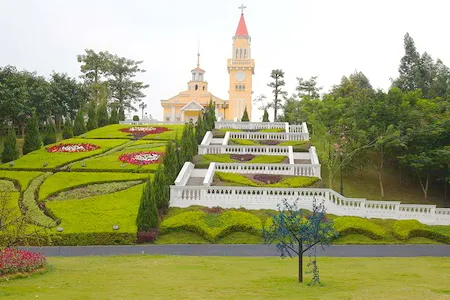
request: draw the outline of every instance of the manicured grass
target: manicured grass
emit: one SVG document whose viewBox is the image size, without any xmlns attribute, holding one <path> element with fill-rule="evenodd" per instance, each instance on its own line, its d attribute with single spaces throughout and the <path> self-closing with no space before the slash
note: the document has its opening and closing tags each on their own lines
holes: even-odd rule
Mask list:
<svg viewBox="0 0 450 300">
<path fill-rule="evenodd" d="M 23 156 L 14 162 L 14 166 L 10 168 L 9 163 L 0 165 L 0 168 L 12 169 L 17 168 L 36 168 L 49 169 L 67 164 L 67 163 L 87 157 L 102 153 L 114 147 L 116 147 L 126 142 L 123 140 L 98 140 L 76 139 L 67 139 L 62 143 L 90 143 L 102 147 L 93 151 L 69 153 L 50 153 L 46 151 L 45 147 L 27 154 Z M 61 143 L 59 142 L 55 144 Z"/>
<path fill-rule="evenodd" d="M 29 278 L 18 279 L 0 283 L 0 293 L 12 299 L 153 299 L 330 299 L 393 299 L 446 299 L 450 297 L 449 278 L 450 258 L 430 257 L 408 258 L 318 258 L 321 279 L 325 286 L 310 287 L 306 284 L 311 278 L 310 274 L 305 274 L 305 284 L 297 283 L 297 260 L 282 259 L 275 257 L 222 257 L 156 256 L 141 255 L 134 256 L 49 257 L 48 261 L 52 266 L 48 272 L 34 275 Z"/>
<path fill-rule="evenodd" d="M 91 158 L 84 160 L 81 162 L 77 162 L 71 165 L 71 170 L 81 171 L 84 170 L 128 170 L 151 171 L 155 171 L 158 167 L 158 163 L 154 163 L 142 166 L 134 164 L 122 162 L 119 158 L 122 154 L 138 152 L 145 151 L 153 151 L 161 153 L 164 153 L 165 149 L 165 146 L 161 147 L 153 147 L 153 144 L 149 144 L 147 148 L 133 149 L 126 149 L 101 156 Z"/>
<path fill-rule="evenodd" d="M 43 172 L 35 172 L 15 171 L 10 171 L 0 170 L 0 178 L 11 179 L 16 180 L 19 182 L 22 191 L 26 189 L 32 179 L 38 176 L 43 174 Z"/>
<path fill-rule="evenodd" d="M 221 185 L 226 185 L 230 184 L 240 186 L 265 187 L 297 188 L 309 187 L 321 179 L 314 177 L 296 176 L 292 176 L 283 178 L 279 182 L 270 184 L 266 184 L 250 178 L 241 174 L 222 172 L 215 172 L 214 184 Z"/>
<path fill-rule="evenodd" d="M 309 141 L 283 141 L 285 142 L 280 141 L 280 143 L 273 146 L 293 146 L 294 151 L 297 152 L 307 152 L 309 149 L 311 145 Z M 266 145 L 260 142 L 263 142 L 259 140 L 239 139 L 230 139 L 229 144 L 231 145 L 235 144 L 236 145 Z"/>
<path fill-rule="evenodd" d="M 156 134 L 150 134 L 144 137 L 144 139 L 157 140 L 165 140 L 174 139 L 178 134 L 178 138 L 181 138 L 182 132 L 185 125 L 157 125 L 129 125 L 113 124 L 90 131 L 84 134 L 84 138 L 103 139 L 112 139 L 116 138 L 121 139 L 133 139 L 134 137 L 128 133 L 119 130 L 123 128 L 138 127 L 165 127 L 169 129 L 169 131 L 164 132 Z"/>
<path fill-rule="evenodd" d="M 91 172 L 58 172 L 46 179 L 40 188 L 39 193 L 39 199 L 46 199 L 49 195 L 61 190 L 65 190 L 74 187 L 84 185 L 91 183 L 107 182 L 114 181 L 123 181 L 143 179 L 148 178 L 149 174 L 141 173 L 142 174 L 122 173 Z"/>
<path fill-rule="evenodd" d="M 252 160 L 240 162 L 235 160 L 230 157 L 230 154 L 207 154 L 205 155 L 198 155 L 193 158 L 193 162 L 194 162 L 197 168 L 207 168 L 211 162 L 232 163 L 238 162 L 241 163 L 280 163 L 287 159 L 287 156 L 277 155 L 256 155 Z"/>
<path fill-rule="evenodd" d="M 140 184 L 131 188 L 121 191 L 104 195 L 96 196 L 79 200 L 47 201 L 46 205 L 61 221 L 60 226 L 64 228 L 63 233 L 80 233 L 103 232 L 136 232 L 135 220 L 137 215 L 143 184 Z M 115 231 L 111 228 L 115 224 L 120 225 L 120 229 Z"/>
</svg>

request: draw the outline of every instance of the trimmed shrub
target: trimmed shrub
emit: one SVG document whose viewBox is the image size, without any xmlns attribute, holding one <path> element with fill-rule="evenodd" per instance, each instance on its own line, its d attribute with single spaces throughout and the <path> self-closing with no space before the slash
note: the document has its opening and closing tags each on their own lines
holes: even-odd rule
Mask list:
<svg viewBox="0 0 450 300">
<path fill-rule="evenodd" d="M 133 121 L 139 121 L 139 116 L 138 115 L 134 115 L 133 117 Z"/>
<path fill-rule="evenodd" d="M 74 136 L 78 136 L 86 132 L 86 126 L 84 120 L 83 112 L 82 112 L 81 108 L 80 108 L 77 113 L 75 118 L 73 132 Z"/>
<path fill-rule="evenodd" d="M 1 161 L 4 163 L 8 162 L 13 161 L 19 158 L 19 153 L 18 151 L 15 132 L 13 128 L 9 128 L 8 135 L 6 140 L 4 143 L 4 147 L 3 151 L 1 155 Z"/>
<path fill-rule="evenodd" d="M 27 120 L 25 139 L 24 137 L 23 152 L 24 155 L 36 150 L 40 149 L 42 145 L 41 137 L 39 132 L 37 115 L 34 112 L 32 116 L 28 121 Z"/>
<path fill-rule="evenodd" d="M 40 186 L 45 179 L 49 177 L 53 173 L 46 173 L 37 177 L 31 181 L 27 189 L 23 192 L 22 205 L 25 210 L 26 214 L 34 224 L 44 227 L 52 227 L 56 225 L 55 221 L 51 218 L 46 215 L 45 210 L 45 206 L 43 202 L 39 202 L 41 206 L 38 206 L 38 202 L 36 202 L 38 195 Z"/>
<path fill-rule="evenodd" d="M 241 122 L 247 122 L 251 121 L 249 119 L 248 113 L 246 107 L 245 107 L 242 118 L 241 117 Z"/>
<path fill-rule="evenodd" d="M 233 211 L 228 211 L 222 214 L 207 214 L 201 211 L 189 211 L 191 212 L 182 213 L 170 218 L 165 219 L 161 224 L 160 229 L 162 233 L 184 230 L 193 232 L 203 237 L 209 241 L 213 242 L 233 232 L 247 232 L 260 237 L 262 230 L 262 225 L 261 221 L 258 217 L 248 213 Z"/>
<path fill-rule="evenodd" d="M 51 119 L 49 119 L 45 127 L 45 129 L 43 139 L 43 144 L 46 145 L 56 143 L 56 129 L 55 125 Z"/>
<path fill-rule="evenodd" d="M 97 108 L 97 115 L 98 123 L 98 127 L 102 127 L 107 125 L 110 123 L 107 109 L 106 101 L 101 101 Z"/>
<path fill-rule="evenodd" d="M 270 122 L 269 120 L 269 116 L 267 110 L 268 109 L 264 109 L 263 117 L 262 122 Z"/>
<path fill-rule="evenodd" d="M 439 231 L 441 230 L 436 230 L 431 226 L 423 224 L 416 220 L 399 220 L 401 221 L 396 221 L 392 227 L 393 235 L 397 238 L 401 240 L 407 240 L 413 237 L 423 237 L 440 242 L 450 244 L 450 235 Z"/>
<path fill-rule="evenodd" d="M 72 138 L 74 135 L 73 130 L 73 126 L 72 121 L 68 118 L 67 117 L 64 123 L 64 127 L 62 133 L 63 140 L 64 139 Z"/>
<path fill-rule="evenodd" d="M 156 196 L 154 192 L 155 190 L 153 187 L 152 183 L 149 179 L 144 187 L 141 198 L 138 213 L 136 220 L 136 224 L 138 232 L 152 232 L 153 230 L 158 228 L 158 217 Z"/>
<path fill-rule="evenodd" d="M 334 220 L 334 227 L 337 232 L 341 235 L 356 234 L 361 234 L 369 237 L 374 240 L 378 240 L 384 238 L 386 234 L 385 230 L 381 227 L 373 223 L 368 220 L 363 218 L 353 217 L 339 217 Z"/>
<path fill-rule="evenodd" d="M 88 108 L 88 116 L 87 129 L 90 130 L 96 129 L 98 127 L 97 110 L 97 104 L 95 101 L 91 100 L 89 103 Z"/>
</svg>

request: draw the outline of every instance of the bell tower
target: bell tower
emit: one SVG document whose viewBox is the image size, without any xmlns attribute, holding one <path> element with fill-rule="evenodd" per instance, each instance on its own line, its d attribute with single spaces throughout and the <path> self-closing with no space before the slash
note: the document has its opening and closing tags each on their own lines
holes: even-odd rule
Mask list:
<svg viewBox="0 0 450 300">
<path fill-rule="evenodd" d="M 228 120 L 241 119 L 246 107 L 250 120 L 252 115 L 252 77 L 254 73 L 255 64 L 253 59 L 251 57 L 251 39 L 248 33 L 244 17 L 243 9 L 247 7 L 242 5 L 239 9 L 241 9 L 241 15 L 235 35 L 233 38 L 232 53 L 232 58 L 227 60 L 227 68 L 230 76 L 229 95 L 229 107 L 226 113 L 225 119 Z"/>
</svg>

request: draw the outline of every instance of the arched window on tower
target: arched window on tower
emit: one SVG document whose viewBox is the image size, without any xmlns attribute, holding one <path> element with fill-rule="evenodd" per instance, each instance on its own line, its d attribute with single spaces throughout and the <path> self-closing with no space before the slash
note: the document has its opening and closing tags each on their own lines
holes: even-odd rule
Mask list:
<svg viewBox="0 0 450 300">
<path fill-rule="evenodd" d="M 240 49 L 240 57 L 242 60 L 242 49 Z"/>
<path fill-rule="evenodd" d="M 247 51 L 246 50 L 248 49 L 244 49 L 244 59 L 246 59 Z"/>
<path fill-rule="evenodd" d="M 236 49 L 236 53 L 235 57 L 237 60 L 238 56 L 238 53 L 239 49 Z"/>
<path fill-rule="evenodd" d="M 198 85 L 196 83 L 195 87 L 195 90 L 198 90 Z"/>
</svg>

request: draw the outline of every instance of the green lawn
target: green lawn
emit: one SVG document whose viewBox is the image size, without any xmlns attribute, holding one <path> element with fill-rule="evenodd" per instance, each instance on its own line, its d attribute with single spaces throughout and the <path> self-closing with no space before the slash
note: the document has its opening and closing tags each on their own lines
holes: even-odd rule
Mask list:
<svg viewBox="0 0 450 300">
<path fill-rule="evenodd" d="M 295 152 L 308 152 L 309 149 L 311 145 L 309 141 L 279 141 L 281 142 L 275 146 L 293 146 L 294 153 Z M 259 140 L 239 139 L 230 139 L 229 144 L 232 145 L 265 145 L 267 144 L 260 143 L 264 141 Z"/>
<path fill-rule="evenodd" d="M 49 195 L 59 191 L 78 186 L 83 185 L 102 182 L 136 180 L 148 178 L 149 175 L 144 173 L 137 174 L 127 173 L 86 172 L 60 172 L 54 174 L 44 181 L 40 188 L 39 193 L 39 199 L 46 199 Z"/>
<path fill-rule="evenodd" d="M 26 189 L 30 181 L 34 178 L 38 176 L 43 174 L 43 172 L 34 172 L 14 171 L 6 171 L 0 170 L 0 178 L 11 179 L 16 180 L 19 182 L 22 191 Z"/>
<path fill-rule="evenodd" d="M 144 139 L 157 140 L 164 140 L 175 139 L 175 137 L 181 138 L 182 133 L 184 125 L 135 125 L 127 125 L 115 124 L 102 127 L 88 132 L 83 135 L 86 138 L 99 139 L 103 139 L 107 138 L 112 139 L 133 139 L 133 136 L 128 133 L 119 130 L 123 128 L 138 127 L 165 127 L 169 129 L 169 131 L 164 132 L 156 134 L 150 134 L 144 137 Z"/>
<path fill-rule="evenodd" d="M 270 187 L 293 188 L 300 188 L 313 186 L 320 179 L 315 177 L 297 176 L 281 176 L 283 177 L 279 182 L 268 184 L 258 181 L 254 179 L 250 178 L 250 175 L 246 176 L 242 174 L 222 172 L 215 172 L 214 177 L 213 185 L 228 185 L 241 186 L 264 187 Z"/>
<path fill-rule="evenodd" d="M 204 155 L 197 155 L 193 158 L 193 162 L 194 162 L 197 168 L 207 168 L 211 162 L 230 163 L 237 163 L 235 162 L 244 163 L 281 163 L 286 160 L 287 160 L 287 156 L 277 155 L 256 155 L 252 160 L 248 161 L 244 161 L 242 162 L 232 159 L 229 154 L 208 154 Z"/>
<path fill-rule="evenodd" d="M 64 140 L 64 143 L 89 143 L 100 146 L 100 148 L 93 151 L 70 153 L 48 153 L 44 146 L 40 149 L 23 156 L 14 162 L 14 166 L 10 167 L 9 163 L 1 164 L 0 168 L 12 169 L 17 168 L 38 168 L 49 169 L 61 166 L 73 161 L 105 152 L 126 142 L 125 140 L 97 140 L 77 139 L 72 139 Z M 61 143 L 59 142 L 55 144 Z"/>
<path fill-rule="evenodd" d="M 8 299 L 183 299 L 329 299 L 384 299 L 450 299 L 450 258 L 429 257 L 409 258 L 318 258 L 321 279 L 324 285 L 311 287 L 306 284 L 312 277 L 306 273 L 304 285 L 297 282 L 297 260 L 272 257 L 259 258 L 253 257 L 200 257 L 178 256 L 156 256 L 141 255 L 135 256 L 52 257 L 48 259 L 51 266 L 47 272 L 26 278 L 0 282 L 0 295 Z"/>
</svg>

